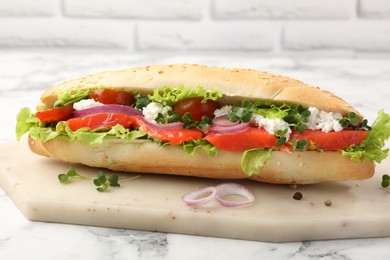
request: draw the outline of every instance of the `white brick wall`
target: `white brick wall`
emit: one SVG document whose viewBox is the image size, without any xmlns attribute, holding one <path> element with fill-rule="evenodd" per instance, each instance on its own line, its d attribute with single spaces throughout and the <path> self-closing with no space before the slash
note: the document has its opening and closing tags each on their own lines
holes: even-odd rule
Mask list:
<svg viewBox="0 0 390 260">
<path fill-rule="evenodd" d="M 129 40 L 129 35 L 135 34 L 132 26 L 128 27 L 123 24 L 119 24 L 114 21 L 107 21 L 73 20 L 75 19 L 60 21 L 55 19 L 48 24 L 47 19 L 41 18 L 29 20 L 28 26 L 25 21 L 20 19 L 2 19 L 0 29 L 0 47 L 67 47 L 90 48 L 108 48 L 131 49 L 133 48 L 132 40 Z M 111 30 L 115 28 L 118 30 Z"/>
<path fill-rule="evenodd" d="M 362 17 L 367 18 L 382 19 L 380 18 L 389 19 L 390 17 L 390 1 L 388 0 L 360 0 L 359 11 L 359 15 Z"/>
<path fill-rule="evenodd" d="M 28 0 L 0 0 L 0 17 L 7 16 L 21 16 L 19 17 L 28 16 L 50 16 L 54 15 L 55 7 L 57 3 L 56 0 L 32 0 L 34 1 Z"/>
<path fill-rule="evenodd" d="M 63 5 L 64 9 L 64 15 L 69 16 L 83 17 L 114 18 L 147 19 L 172 19 L 195 20 L 200 20 L 203 16 L 202 12 L 201 1 L 197 0 L 65 0 Z"/>
<path fill-rule="evenodd" d="M 390 0 L 205 0 L 33 0 L 0 0 L 0 48 L 16 49 L 25 48 L 70 48 L 86 50 L 98 50 L 111 49 L 131 52 L 146 51 L 188 51 L 207 52 L 211 51 L 248 52 L 273 55 L 322 53 L 340 55 L 379 54 L 390 55 Z"/>
<path fill-rule="evenodd" d="M 182 22 L 158 23 L 139 24 L 137 27 L 137 47 L 142 50 L 196 50 L 200 51 L 204 50 L 209 51 L 217 50 L 226 51 L 273 51 L 274 39 L 277 37 L 278 27 L 268 22 L 254 23 L 256 22 L 228 22 L 207 24 Z"/>
<path fill-rule="evenodd" d="M 299 51 L 306 50 L 328 50 L 333 49 L 337 50 L 360 51 L 390 52 L 390 22 L 369 21 L 365 22 L 358 21 L 353 23 L 344 23 L 336 21 L 330 22 L 311 22 L 313 23 L 297 22 L 288 24 L 285 28 L 283 42 L 283 47 L 286 49 Z"/>
<path fill-rule="evenodd" d="M 255 0 L 217 0 L 213 1 L 215 17 L 221 19 L 252 19 L 256 18 L 263 19 L 346 19 L 350 18 L 354 0 L 267 0 L 263 1 Z"/>
</svg>

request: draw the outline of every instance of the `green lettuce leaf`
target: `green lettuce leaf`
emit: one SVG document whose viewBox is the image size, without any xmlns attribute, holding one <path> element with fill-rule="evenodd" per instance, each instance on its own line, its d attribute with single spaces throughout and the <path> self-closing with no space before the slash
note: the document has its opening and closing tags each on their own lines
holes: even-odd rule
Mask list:
<svg viewBox="0 0 390 260">
<path fill-rule="evenodd" d="M 374 160 L 379 163 L 388 156 L 389 149 L 383 149 L 385 145 L 386 140 L 388 140 L 390 136 L 390 115 L 386 114 L 382 109 L 378 114 L 378 115 L 371 127 L 372 127 L 368 134 L 361 144 L 352 146 L 342 151 L 342 155 L 349 156 L 353 160 L 360 160 L 363 158 L 369 160 Z"/>
<path fill-rule="evenodd" d="M 77 92 L 73 93 L 69 90 L 61 92 L 62 91 L 57 92 L 58 100 L 55 102 L 54 107 L 59 107 L 66 106 L 66 105 L 74 103 L 86 98 L 89 95 L 90 91 L 89 89 L 81 90 L 83 89 L 78 89 Z"/>
<path fill-rule="evenodd" d="M 64 126 L 62 123 L 58 123 L 55 128 L 51 127 L 46 127 L 37 125 L 33 126 L 30 130 L 30 135 L 32 138 L 42 140 L 40 141 L 45 142 L 63 135 L 65 136 L 64 131 Z"/>
<path fill-rule="evenodd" d="M 35 139 L 39 139 L 45 142 L 52 139 L 59 137 L 67 138 L 71 141 L 79 141 L 90 144 L 92 146 L 96 146 L 102 143 L 106 139 L 125 139 L 131 141 L 138 139 L 146 138 L 146 133 L 140 129 L 133 130 L 127 129 L 121 125 L 117 125 L 113 127 L 108 131 L 92 131 L 88 128 L 81 128 L 74 132 L 70 129 L 69 125 L 64 122 L 59 122 L 55 128 L 51 127 L 43 127 L 35 126 L 30 129 L 30 135 Z"/>
<path fill-rule="evenodd" d="M 152 101 L 162 103 L 162 104 L 171 106 L 179 101 L 187 98 L 198 97 L 203 97 L 202 103 L 208 100 L 216 100 L 222 97 L 222 93 L 217 90 L 213 90 L 209 91 L 201 86 L 194 88 L 187 88 L 182 85 L 175 88 L 171 87 L 166 87 L 159 89 L 154 90 L 153 94 L 147 97 Z"/>
<path fill-rule="evenodd" d="M 200 148 L 205 151 L 208 155 L 213 157 L 217 153 L 218 149 L 213 145 L 206 140 L 204 139 L 197 139 L 199 140 L 195 140 L 187 142 L 183 144 L 183 149 L 187 154 L 191 155 L 195 154 L 196 150 L 199 148 Z"/>
<path fill-rule="evenodd" d="M 28 132 L 29 132 L 32 127 L 38 124 L 39 124 L 39 119 L 35 117 L 35 115 L 31 113 L 30 109 L 26 107 L 21 109 L 16 118 L 17 121 L 15 131 L 17 140 L 20 141 L 21 137 Z"/>
<path fill-rule="evenodd" d="M 271 158 L 272 150 L 270 149 L 252 149 L 246 151 L 242 154 L 241 163 L 241 167 L 244 173 L 248 176 L 256 175 L 260 174 L 261 169 L 269 158 Z"/>
<path fill-rule="evenodd" d="M 255 108 L 253 112 L 262 116 L 266 118 L 274 119 L 277 118 L 282 119 L 286 116 L 288 115 L 288 110 L 292 110 L 293 106 L 285 104 L 279 105 L 274 104 L 269 102 L 255 102 Z"/>
</svg>

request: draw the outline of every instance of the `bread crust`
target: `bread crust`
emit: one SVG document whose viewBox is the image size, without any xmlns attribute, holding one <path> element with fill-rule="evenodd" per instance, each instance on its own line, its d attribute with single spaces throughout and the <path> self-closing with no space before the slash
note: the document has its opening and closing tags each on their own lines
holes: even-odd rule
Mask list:
<svg viewBox="0 0 390 260">
<path fill-rule="evenodd" d="M 134 141 L 120 140 L 104 140 L 102 144 L 95 147 L 78 141 L 70 142 L 64 138 L 58 138 L 45 142 L 29 137 L 29 145 L 32 151 L 41 155 L 55 158 L 70 163 L 79 163 L 90 166 L 110 169 L 116 171 L 180 175 L 224 179 L 240 179 L 249 178 L 242 171 L 240 163 L 241 159 L 241 153 L 223 151 L 219 151 L 215 157 L 211 157 L 201 150 L 197 151 L 194 155 L 188 155 L 180 147 L 168 146 L 161 147 L 155 143 L 145 140 Z M 342 156 L 340 152 L 319 152 L 313 151 L 289 153 L 280 151 L 273 151 L 272 156 L 261 170 L 259 175 L 252 175 L 251 180 L 277 184 L 309 184 L 327 181 L 360 180 L 372 177 L 375 169 L 375 164 L 371 161 L 363 160 L 358 162 L 350 160 L 348 157 Z"/>
<path fill-rule="evenodd" d="M 173 64 L 169 65 L 154 65 L 135 68 L 127 70 L 102 72 L 57 84 L 44 92 L 41 98 L 42 103 L 51 108 L 57 99 L 57 92 L 67 90 L 88 89 L 100 86 L 123 89 L 134 92 L 147 93 L 151 93 L 154 89 L 166 86 L 175 87 L 181 85 L 192 88 L 202 86 L 207 89 L 218 89 L 225 95 L 220 102 L 226 102 L 235 103 L 240 102 L 243 98 L 277 102 L 281 103 L 300 104 L 306 107 L 314 106 L 320 109 L 330 112 L 338 112 L 346 116 L 349 112 L 355 112 L 360 119 L 362 119 L 362 115 L 342 99 L 330 92 L 322 89 L 305 84 L 300 81 L 283 76 L 250 69 L 241 69 L 218 67 L 212 67 L 195 64 Z"/>
</svg>

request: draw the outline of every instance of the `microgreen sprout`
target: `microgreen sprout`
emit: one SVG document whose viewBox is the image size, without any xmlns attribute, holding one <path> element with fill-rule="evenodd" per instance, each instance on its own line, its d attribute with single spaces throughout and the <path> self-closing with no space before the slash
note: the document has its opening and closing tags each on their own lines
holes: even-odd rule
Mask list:
<svg viewBox="0 0 390 260">
<path fill-rule="evenodd" d="M 188 129 L 189 128 L 195 127 L 199 124 L 197 123 L 199 122 L 191 120 L 191 113 L 189 112 L 187 112 L 183 115 L 182 120 L 184 123 L 184 128 Z"/>
<path fill-rule="evenodd" d="M 293 151 L 297 150 L 301 152 L 304 152 L 306 150 L 308 143 L 309 142 L 305 139 L 302 139 L 298 140 L 294 137 L 291 142 L 292 150 Z"/>
<path fill-rule="evenodd" d="M 177 112 L 170 110 L 168 112 L 167 122 L 170 123 L 181 121 L 181 117 L 180 116 Z"/>
<path fill-rule="evenodd" d="M 355 126 L 359 125 L 357 124 L 359 123 L 357 118 L 356 113 L 352 112 L 349 112 L 347 117 L 345 117 L 339 120 L 339 122 L 341 125 L 341 126 L 345 128 L 349 126 L 350 125 Z"/>
<path fill-rule="evenodd" d="M 294 129 L 300 132 L 304 132 L 306 130 L 307 126 L 306 124 L 309 120 L 311 113 L 309 110 L 304 108 L 300 105 L 297 106 L 287 110 L 287 115 L 282 119 L 285 121 L 295 128 Z"/>
<path fill-rule="evenodd" d="M 140 109 L 141 109 L 147 106 L 150 102 L 149 98 L 146 96 L 140 96 L 136 98 L 135 108 Z"/>
<path fill-rule="evenodd" d="M 58 178 L 61 183 L 68 183 L 75 179 L 84 179 L 87 177 L 82 176 L 76 172 L 76 171 L 72 166 L 68 171 L 67 173 L 63 173 L 58 175 Z"/>
<path fill-rule="evenodd" d="M 236 121 L 240 120 L 245 123 L 250 121 L 252 117 L 252 113 L 255 107 L 254 103 L 251 102 L 247 100 L 243 100 L 241 103 L 241 107 L 233 107 L 232 110 L 231 114 L 229 116 L 229 120 L 233 122 L 238 122 Z"/>
<path fill-rule="evenodd" d="M 371 126 L 368 125 L 368 120 L 366 119 L 365 118 L 362 122 L 362 126 L 361 127 L 362 129 L 371 130 L 372 129 Z"/>
<path fill-rule="evenodd" d="M 207 126 L 212 124 L 212 119 L 210 117 L 204 116 L 203 115 L 202 120 L 199 124 L 198 127 L 199 129 L 204 130 Z"/>
<path fill-rule="evenodd" d="M 97 186 L 96 190 L 100 192 L 105 192 L 108 188 L 109 186 L 114 187 L 118 187 L 121 185 L 118 183 L 119 177 L 116 175 L 110 175 L 108 179 L 103 171 L 99 171 L 97 178 L 93 180 L 93 183 Z"/>
<path fill-rule="evenodd" d="M 339 122 L 343 128 L 347 128 L 350 127 L 354 129 L 360 129 L 367 130 L 371 130 L 371 128 L 368 124 L 368 120 L 366 119 L 363 120 L 361 124 L 359 124 L 359 121 L 356 115 L 357 114 L 353 112 L 349 112 L 347 117 L 345 117 L 339 120 Z"/>
<path fill-rule="evenodd" d="M 384 188 L 386 188 L 390 186 L 390 176 L 388 174 L 384 174 L 382 177 L 382 181 L 381 186 Z"/>
<path fill-rule="evenodd" d="M 279 137 L 276 142 L 276 146 L 280 146 L 286 143 L 286 139 L 287 141 L 286 137 Z"/>
<path fill-rule="evenodd" d="M 277 130 L 275 134 L 277 138 L 278 138 L 276 142 L 276 146 L 280 146 L 286 143 L 287 139 L 285 136 L 288 131 L 288 129 L 283 129 L 285 130 Z"/>
<path fill-rule="evenodd" d="M 182 122 L 184 122 L 184 128 L 188 129 L 189 128 L 199 128 L 200 130 L 204 130 L 207 126 L 212 124 L 212 120 L 210 117 L 204 116 L 203 116 L 201 121 L 199 121 L 191 120 L 191 114 L 190 112 L 186 112 L 183 116 L 182 118 Z"/>
<path fill-rule="evenodd" d="M 119 181 L 119 177 L 116 175 L 110 175 L 108 179 L 107 178 L 104 172 L 100 171 L 99 172 L 97 178 L 93 180 L 93 182 L 97 187 L 97 191 L 102 192 L 106 191 L 107 190 L 109 186 L 114 187 L 118 187 L 121 185 L 117 182 Z M 73 180 L 78 179 L 90 179 L 77 173 L 75 169 L 72 166 L 68 171 L 67 173 L 63 173 L 58 175 L 58 179 L 62 184 L 69 183 Z"/>
<path fill-rule="evenodd" d="M 158 115 L 156 119 L 155 117 L 155 121 L 160 124 L 162 124 L 178 122 L 182 121 L 182 118 L 178 113 L 171 110 L 170 109 L 167 113 L 167 115 L 165 118 L 164 115 L 162 113 L 158 113 Z M 189 116 L 191 116 L 190 114 Z"/>
<path fill-rule="evenodd" d="M 158 115 L 155 119 L 155 122 L 160 124 L 164 124 L 165 123 L 165 119 L 162 113 L 158 113 Z"/>
</svg>

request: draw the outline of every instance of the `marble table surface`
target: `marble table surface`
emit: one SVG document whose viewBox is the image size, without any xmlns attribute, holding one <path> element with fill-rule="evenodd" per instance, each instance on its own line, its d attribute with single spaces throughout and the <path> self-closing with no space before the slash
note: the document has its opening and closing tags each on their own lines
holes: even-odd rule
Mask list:
<svg viewBox="0 0 390 260">
<path fill-rule="evenodd" d="M 371 123 L 378 111 L 383 108 L 390 113 L 390 60 L 385 59 L 301 58 L 274 58 L 257 56 L 247 53 L 231 55 L 226 54 L 192 55 L 181 53 L 158 53 L 126 54 L 113 52 L 97 53 L 85 53 L 68 51 L 46 52 L 42 51 L 0 52 L 0 110 L 1 115 L 0 126 L 1 131 L 0 145 L 14 140 L 15 116 L 22 106 L 34 108 L 43 89 L 57 82 L 99 71 L 119 69 L 148 64 L 185 63 L 198 63 L 223 66 L 253 68 L 286 75 L 329 90 L 342 97 L 359 110 Z M 0 187 L 0 259 L 127 259 L 307 259 L 390 259 L 390 238 L 351 239 L 343 240 L 307 241 L 288 243 L 269 243 L 184 235 L 72 225 L 27 221 L 4 191 Z M 390 210 L 386 204 L 383 210 Z M 382 228 L 390 229 L 390 224 Z"/>
</svg>

